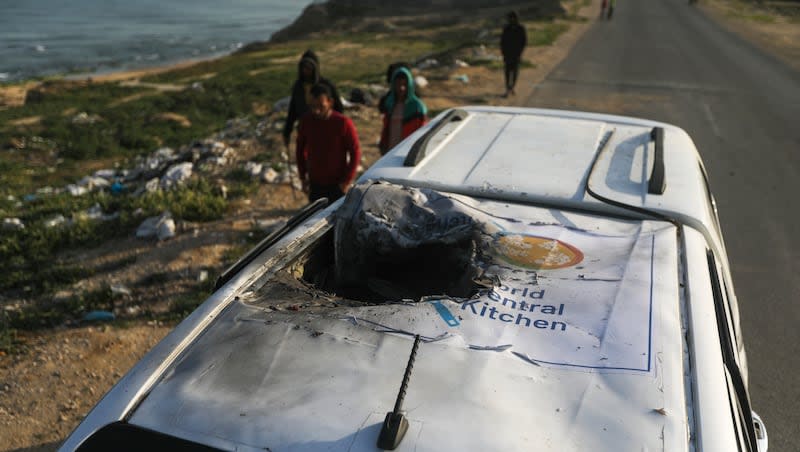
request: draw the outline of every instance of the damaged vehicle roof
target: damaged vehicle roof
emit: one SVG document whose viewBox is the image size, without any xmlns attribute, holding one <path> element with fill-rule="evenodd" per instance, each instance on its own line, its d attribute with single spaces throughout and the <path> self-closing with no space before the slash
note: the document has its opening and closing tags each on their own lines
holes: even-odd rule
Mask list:
<svg viewBox="0 0 800 452">
<path fill-rule="evenodd" d="M 681 240 L 703 243 L 725 256 L 712 201 L 678 199 L 696 188 L 705 193 L 702 168 L 693 145 L 681 130 L 661 124 L 618 117 L 529 110 L 469 108 L 455 121 L 449 111 L 402 143 L 365 174 L 341 202 L 310 214 L 230 273 L 219 289 L 115 386 L 63 445 L 62 450 L 101 448 L 106 437 L 136 441 L 175 441 L 172 447 L 284 451 L 375 451 L 389 412 L 402 412 L 406 430 L 397 440 L 397 451 L 481 450 L 694 450 L 713 443 L 712 415 L 695 421 L 697 403 L 717 398 L 693 380 L 686 331 L 696 325 L 686 311 L 686 252 Z M 678 149 L 663 176 L 676 192 L 649 193 L 658 141 L 669 139 Z M 699 319 L 713 303 L 698 296 L 695 317 Z M 708 438 L 698 439 L 694 431 L 708 423 Z M 691 181 L 675 172 L 689 168 L 695 176 Z M 586 193 L 593 183 L 595 196 Z"/>
</svg>

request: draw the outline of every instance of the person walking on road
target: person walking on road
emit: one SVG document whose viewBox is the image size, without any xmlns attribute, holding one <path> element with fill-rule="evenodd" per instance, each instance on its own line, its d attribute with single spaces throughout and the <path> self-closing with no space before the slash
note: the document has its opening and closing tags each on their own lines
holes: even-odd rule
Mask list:
<svg viewBox="0 0 800 452">
<path fill-rule="evenodd" d="M 611 20 L 613 13 L 616 1 L 617 0 L 609 0 L 608 12 L 607 17 L 608 20 Z"/>
<path fill-rule="evenodd" d="M 599 16 L 601 20 L 605 18 L 606 14 L 606 10 L 608 5 L 608 0 L 601 0 L 601 9 L 600 16 Z"/>
<path fill-rule="evenodd" d="M 389 91 L 384 102 L 383 126 L 379 146 L 381 156 L 385 154 L 402 140 L 427 123 L 427 107 L 416 95 L 412 73 L 405 67 L 399 67 L 393 73 Z"/>
<path fill-rule="evenodd" d="M 353 121 L 334 109 L 334 96 L 329 85 L 317 82 L 310 90 L 311 99 L 308 112 L 301 119 L 299 124 L 296 145 L 296 157 L 298 172 L 304 191 L 308 194 L 310 203 L 324 197 L 331 203 L 343 196 L 354 179 L 361 157 L 361 151 L 358 137 Z"/>
<path fill-rule="evenodd" d="M 288 147 L 293 129 L 296 121 L 303 117 L 308 110 L 311 99 L 310 91 L 313 86 L 318 83 L 328 85 L 332 94 L 333 104 L 333 109 L 339 113 L 343 113 L 343 105 L 335 86 L 333 83 L 321 76 L 320 65 L 318 56 L 311 50 L 307 50 L 302 56 L 298 64 L 298 77 L 293 86 L 289 105 L 288 114 L 283 130 L 284 143 Z"/>
<path fill-rule="evenodd" d="M 525 29 L 519 22 L 519 17 L 516 11 L 510 11 L 507 16 L 507 23 L 502 31 L 501 40 L 501 51 L 503 56 L 505 71 L 505 80 L 506 90 L 504 97 L 515 94 L 514 88 L 518 77 L 521 56 L 527 43 L 527 34 Z"/>
</svg>

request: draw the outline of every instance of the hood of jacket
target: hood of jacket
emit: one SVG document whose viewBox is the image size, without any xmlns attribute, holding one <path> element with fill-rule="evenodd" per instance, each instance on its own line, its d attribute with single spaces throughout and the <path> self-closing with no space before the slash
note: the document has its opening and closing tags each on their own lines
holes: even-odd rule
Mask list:
<svg viewBox="0 0 800 452">
<path fill-rule="evenodd" d="M 410 71 L 404 67 L 399 67 L 393 74 L 391 79 L 390 90 L 385 103 L 387 113 L 390 113 L 394 107 L 396 102 L 395 83 L 396 78 L 401 75 L 405 75 L 407 82 L 407 95 L 404 110 L 403 119 L 407 120 L 415 116 L 422 115 L 427 115 L 427 109 L 424 103 L 416 96 L 413 76 Z"/>
<path fill-rule="evenodd" d="M 298 80 L 304 81 L 303 78 L 302 69 L 304 64 L 308 64 L 312 66 L 313 70 L 311 82 L 315 84 L 320 80 L 321 76 L 319 60 L 316 54 L 312 51 L 308 49 L 302 56 L 298 64 Z"/>
</svg>

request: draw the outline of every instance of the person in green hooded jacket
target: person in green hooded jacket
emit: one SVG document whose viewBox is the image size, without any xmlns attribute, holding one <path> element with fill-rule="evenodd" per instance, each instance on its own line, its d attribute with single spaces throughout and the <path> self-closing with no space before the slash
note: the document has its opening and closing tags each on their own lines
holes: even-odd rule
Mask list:
<svg viewBox="0 0 800 452">
<path fill-rule="evenodd" d="M 384 102 L 383 127 L 379 147 L 381 154 L 385 154 L 402 140 L 427 123 L 427 106 L 416 96 L 413 77 L 408 68 L 400 67 L 394 71 L 389 92 Z"/>
</svg>

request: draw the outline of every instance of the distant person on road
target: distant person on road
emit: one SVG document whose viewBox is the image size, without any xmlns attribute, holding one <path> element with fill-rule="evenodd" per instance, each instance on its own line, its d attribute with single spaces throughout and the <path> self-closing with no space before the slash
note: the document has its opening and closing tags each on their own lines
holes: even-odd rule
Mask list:
<svg viewBox="0 0 800 452">
<path fill-rule="evenodd" d="M 413 77 L 409 69 L 400 67 L 393 72 L 389 91 L 384 102 L 383 126 L 379 146 L 380 154 L 384 155 L 402 140 L 427 123 L 427 106 L 416 96 Z"/>
<path fill-rule="evenodd" d="M 608 12 L 607 17 L 608 20 L 611 20 L 613 13 L 616 1 L 617 0 L 609 0 Z"/>
<path fill-rule="evenodd" d="M 402 67 L 411 70 L 411 65 L 406 62 L 396 62 L 390 64 L 387 69 L 386 76 L 386 82 L 389 86 L 390 90 L 385 93 L 380 99 L 378 103 L 378 109 L 381 114 L 386 113 L 385 102 L 388 96 L 391 91 L 392 83 L 392 79 L 396 70 Z"/>
<path fill-rule="evenodd" d="M 302 56 L 298 64 L 298 77 L 293 86 L 287 119 L 283 131 L 284 142 L 288 148 L 290 142 L 290 138 L 296 121 L 303 117 L 308 110 L 312 99 L 310 91 L 313 86 L 319 83 L 328 85 L 332 94 L 333 104 L 333 109 L 339 113 L 343 113 L 343 105 L 334 84 L 321 76 L 319 60 L 318 56 L 311 50 L 307 50 Z"/>
<path fill-rule="evenodd" d="M 353 121 L 334 109 L 334 95 L 330 86 L 324 83 L 318 83 L 310 89 L 311 99 L 308 112 L 300 119 L 296 144 L 296 158 L 299 176 L 304 190 L 308 194 L 310 203 L 325 196 L 331 202 L 342 197 L 353 180 L 361 158 L 359 139 Z"/>
<path fill-rule="evenodd" d="M 608 5 L 608 0 L 602 0 L 601 3 L 601 7 L 600 18 L 601 20 L 605 18 L 606 14 L 606 10 Z"/>
<path fill-rule="evenodd" d="M 505 83 L 506 89 L 504 97 L 515 94 L 515 86 L 518 76 L 521 56 L 527 43 L 527 34 L 525 29 L 519 22 L 519 17 L 516 11 L 510 11 L 507 16 L 507 23 L 502 31 L 501 40 L 501 51 L 503 56 L 505 71 Z"/>
</svg>

